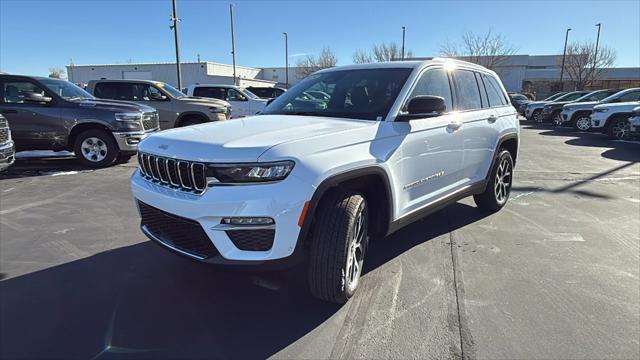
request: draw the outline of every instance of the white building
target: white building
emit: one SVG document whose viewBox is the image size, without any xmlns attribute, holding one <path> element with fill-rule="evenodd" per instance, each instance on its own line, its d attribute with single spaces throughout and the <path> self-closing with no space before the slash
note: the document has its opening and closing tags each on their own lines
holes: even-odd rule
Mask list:
<svg viewBox="0 0 640 360">
<path fill-rule="evenodd" d="M 70 65 L 66 66 L 69 81 L 75 83 L 87 83 L 91 80 L 104 79 L 138 79 L 162 81 L 177 87 L 176 63 L 133 63 L 131 64 L 107 64 L 85 65 Z M 181 63 L 181 75 L 183 88 L 193 84 L 205 84 L 209 83 L 222 84 L 233 84 L 233 65 L 208 62 L 191 62 L 189 63 Z M 278 81 L 262 80 L 258 76 L 262 69 L 240 66 L 236 66 L 236 74 L 239 86 L 273 87 Z"/>
</svg>

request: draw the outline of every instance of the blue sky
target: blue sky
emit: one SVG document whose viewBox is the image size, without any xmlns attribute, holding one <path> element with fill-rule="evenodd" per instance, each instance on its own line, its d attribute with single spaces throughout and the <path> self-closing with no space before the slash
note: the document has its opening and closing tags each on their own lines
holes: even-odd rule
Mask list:
<svg viewBox="0 0 640 360">
<path fill-rule="evenodd" d="M 438 55 L 441 45 L 449 39 L 455 41 L 467 30 L 482 33 L 488 30 L 502 34 L 523 54 L 550 54 L 562 52 L 565 28 L 571 27 L 570 40 L 595 40 L 597 22 L 602 23 L 601 44 L 617 50 L 616 67 L 640 66 L 640 0 L 625 1 L 446 1 L 410 1 L 406 2 L 360 1 L 345 2 L 333 1 L 234 1 L 237 64 L 258 67 L 284 66 L 283 30 L 289 32 L 289 52 L 291 66 L 304 54 L 316 54 L 325 46 L 330 46 L 338 56 L 338 64 L 350 64 L 354 50 L 370 48 L 375 43 L 401 41 L 401 26 L 407 26 L 407 47 L 417 56 Z M 56 1 L 0 0 L 0 71 L 47 76 L 49 67 L 66 65 L 72 60 L 76 64 L 143 62 L 174 61 L 173 33 L 169 28 L 171 0 Z M 195 61 L 198 53 L 202 60 L 231 63 L 228 1 L 178 0 L 178 14 L 180 19 L 182 61 Z"/>
</svg>

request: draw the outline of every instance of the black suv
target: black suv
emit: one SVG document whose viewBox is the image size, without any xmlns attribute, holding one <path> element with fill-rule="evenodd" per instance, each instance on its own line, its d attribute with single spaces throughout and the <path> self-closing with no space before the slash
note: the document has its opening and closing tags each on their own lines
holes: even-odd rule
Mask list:
<svg viewBox="0 0 640 360">
<path fill-rule="evenodd" d="M 35 150 L 74 151 L 79 161 L 88 166 L 95 167 L 109 166 L 117 160 L 126 161 L 136 153 L 138 143 L 149 133 L 159 129 L 158 114 L 154 108 L 129 102 L 97 99 L 84 90 L 69 82 L 50 78 L 2 74 L 0 78 L 0 112 L 9 121 L 16 150 Z"/>
</svg>

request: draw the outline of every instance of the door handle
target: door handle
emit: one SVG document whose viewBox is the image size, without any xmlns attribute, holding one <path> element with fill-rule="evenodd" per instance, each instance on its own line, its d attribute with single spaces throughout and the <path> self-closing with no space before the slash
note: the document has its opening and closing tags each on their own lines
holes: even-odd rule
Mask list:
<svg viewBox="0 0 640 360">
<path fill-rule="evenodd" d="M 487 118 L 489 119 L 487 119 L 489 123 L 493 123 L 497 121 L 498 117 L 494 114 L 491 115 Z"/>
<path fill-rule="evenodd" d="M 451 121 L 447 126 L 447 128 L 453 130 L 453 131 L 458 130 L 461 126 L 462 128 L 463 123 L 459 121 Z"/>
<path fill-rule="evenodd" d="M 2 112 L 2 114 L 16 114 L 17 112 L 17 110 L 4 110 L 0 112 Z"/>
</svg>

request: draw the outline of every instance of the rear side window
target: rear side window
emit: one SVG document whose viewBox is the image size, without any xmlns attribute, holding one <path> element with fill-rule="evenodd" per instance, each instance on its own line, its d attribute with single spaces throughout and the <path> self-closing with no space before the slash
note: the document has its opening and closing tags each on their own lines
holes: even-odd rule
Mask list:
<svg viewBox="0 0 640 360">
<path fill-rule="evenodd" d="M 447 73 L 442 69 L 432 69 L 425 72 L 418 81 L 409 99 L 409 101 L 417 96 L 429 95 L 443 97 L 446 105 L 446 112 L 452 111 L 452 99 L 450 85 Z"/>
<path fill-rule="evenodd" d="M 640 91 L 635 91 L 637 92 L 630 92 L 624 95 L 619 98 L 619 102 L 623 102 L 640 101 Z"/>
<path fill-rule="evenodd" d="M 465 110 L 473 110 L 482 108 L 481 96 L 474 72 L 465 70 L 455 70 L 455 80 L 458 104 L 458 110 L 464 111 Z"/>
<path fill-rule="evenodd" d="M 195 87 L 193 94 L 194 96 L 214 98 L 224 100 L 226 100 L 227 96 L 227 92 L 225 88 L 211 87 Z"/>
<path fill-rule="evenodd" d="M 489 106 L 493 107 L 507 105 L 507 102 L 501 89 L 501 88 L 495 78 L 482 73 L 482 78 L 486 89 L 489 102 Z"/>
<path fill-rule="evenodd" d="M 134 97 L 133 87 L 132 84 L 112 82 L 104 82 L 95 84 L 94 92 L 94 96 L 99 98 L 131 101 L 135 100 Z"/>
</svg>

